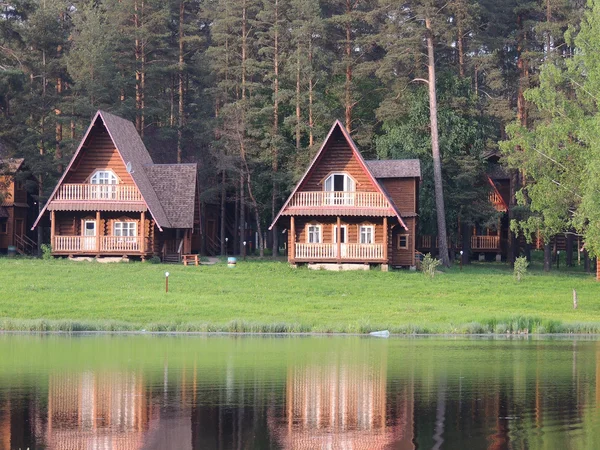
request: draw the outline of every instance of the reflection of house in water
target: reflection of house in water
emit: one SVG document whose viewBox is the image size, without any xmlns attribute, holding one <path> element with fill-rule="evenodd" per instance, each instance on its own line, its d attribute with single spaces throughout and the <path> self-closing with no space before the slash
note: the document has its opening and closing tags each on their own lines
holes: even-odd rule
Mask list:
<svg viewBox="0 0 600 450">
<path fill-rule="evenodd" d="M 77 374 L 51 375 L 49 380 L 47 424 L 44 441 L 49 449 L 94 449 L 98 448 L 121 449 L 141 449 L 144 435 L 147 431 L 153 415 L 148 396 L 145 391 L 142 377 L 132 373 L 118 373 L 98 374 L 90 372 Z"/>
<path fill-rule="evenodd" d="M 378 366 L 366 364 L 329 364 L 290 368 L 288 372 L 284 416 L 279 420 L 273 415 L 269 417 L 269 426 L 284 448 L 307 449 L 321 448 L 342 449 L 381 449 L 391 447 L 404 449 L 413 448 L 412 439 L 413 407 L 412 395 L 401 395 L 393 405 L 387 403 L 387 373 L 385 363 Z"/>
</svg>

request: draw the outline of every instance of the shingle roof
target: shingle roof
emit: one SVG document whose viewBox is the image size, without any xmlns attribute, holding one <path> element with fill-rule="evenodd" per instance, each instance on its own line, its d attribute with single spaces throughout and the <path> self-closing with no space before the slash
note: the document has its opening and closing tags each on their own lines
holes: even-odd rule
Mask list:
<svg viewBox="0 0 600 450">
<path fill-rule="evenodd" d="M 24 161 L 24 158 L 8 158 L 4 159 L 0 158 L 0 175 L 12 175 L 19 170 Z"/>
<path fill-rule="evenodd" d="M 197 164 L 159 164 L 151 165 L 145 167 L 149 179 L 168 218 L 172 228 L 193 228 L 196 185 Z"/>
<path fill-rule="evenodd" d="M 420 160 L 416 159 L 403 159 L 399 160 L 369 160 L 365 161 L 370 171 L 371 171 L 375 178 L 388 178 L 421 177 Z"/>
<path fill-rule="evenodd" d="M 132 168 L 131 175 L 147 205 L 150 212 L 156 221 L 159 227 L 174 228 L 170 222 L 146 172 L 145 167 L 154 164 L 146 148 L 133 123 L 127 120 L 103 111 L 98 112 L 107 130 L 123 159 L 125 164 L 130 163 Z"/>
</svg>

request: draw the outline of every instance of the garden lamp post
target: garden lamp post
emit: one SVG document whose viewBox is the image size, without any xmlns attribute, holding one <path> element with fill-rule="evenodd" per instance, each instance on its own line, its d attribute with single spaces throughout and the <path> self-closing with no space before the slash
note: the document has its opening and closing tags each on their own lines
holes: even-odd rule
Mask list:
<svg viewBox="0 0 600 450">
<path fill-rule="evenodd" d="M 557 269 L 559 269 L 560 257 L 560 250 L 558 250 L 557 253 Z"/>
<path fill-rule="evenodd" d="M 169 272 L 165 272 L 165 292 L 168 293 L 168 284 L 169 276 Z"/>
<path fill-rule="evenodd" d="M 247 252 L 246 246 L 247 242 L 245 241 L 243 241 L 243 245 L 244 253 L 243 257 L 244 261 L 246 260 L 246 256 Z"/>
<path fill-rule="evenodd" d="M 226 236 L 225 241 L 225 246 L 226 258 L 228 255 L 228 239 Z"/>
<path fill-rule="evenodd" d="M 463 266 L 463 252 L 461 249 L 460 254 L 460 269 L 462 272 Z"/>
</svg>

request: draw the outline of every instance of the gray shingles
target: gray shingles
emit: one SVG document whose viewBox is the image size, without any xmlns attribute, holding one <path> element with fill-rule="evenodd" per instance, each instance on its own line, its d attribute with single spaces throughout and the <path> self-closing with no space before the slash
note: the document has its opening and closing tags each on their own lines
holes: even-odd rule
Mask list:
<svg viewBox="0 0 600 450">
<path fill-rule="evenodd" d="M 196 186 L 197 164 L 162 164 L 160 165 L 149 165 L 144 168 L 164 210 L 169 219 L 172 228 L 193 228 Z"/>
<path fill-rule="evenodd" d="M 417 159 L 404 159 L 400 160 L 371 160 L 365 161 L 369 169 L 375 178 L 392 178 L 415 177 L 421 177 L 420 161 Z"/>
</svg>

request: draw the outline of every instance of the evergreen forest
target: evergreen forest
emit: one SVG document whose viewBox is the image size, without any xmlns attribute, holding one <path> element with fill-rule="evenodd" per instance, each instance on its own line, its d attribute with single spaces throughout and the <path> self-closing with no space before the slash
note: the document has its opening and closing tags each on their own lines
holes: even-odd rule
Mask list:
<svg viewBox="0 0 600 450">
<path fill-rule="evenodd" d="M 338 118 L 351 134 L 366 159 L 420 158 L 423 178 L 420 196 L 420 233 L 437 234 L 439 225 L 436 209 L 432 122 L 435 117 L 448 238 L 458 239 L 457 221 L 469 226 L 498 220 L 489 204 L 485 176 L 490 155 L 497 155 L 514 182 L 510 210 L 513 232 L 546 236 L 569 232 L 583 236 L 590 254 L 600 254 L 600 58 L 600 0 L 206 0 L 6 0 L 0 4 L 0 157 L 25 157 L 31 174 L 30 189 L 43 205 L 69 160 L 98 108 L 132 120 L 156 163 L 198 162 L 202 202 L 227 206 L 236 212 L 236 224 L 247 223 L 273 246 L 268 227 L 323 140 L 334 120 Z M 237 236 L 234 249 L 242 244 Z"/>
</svg>

